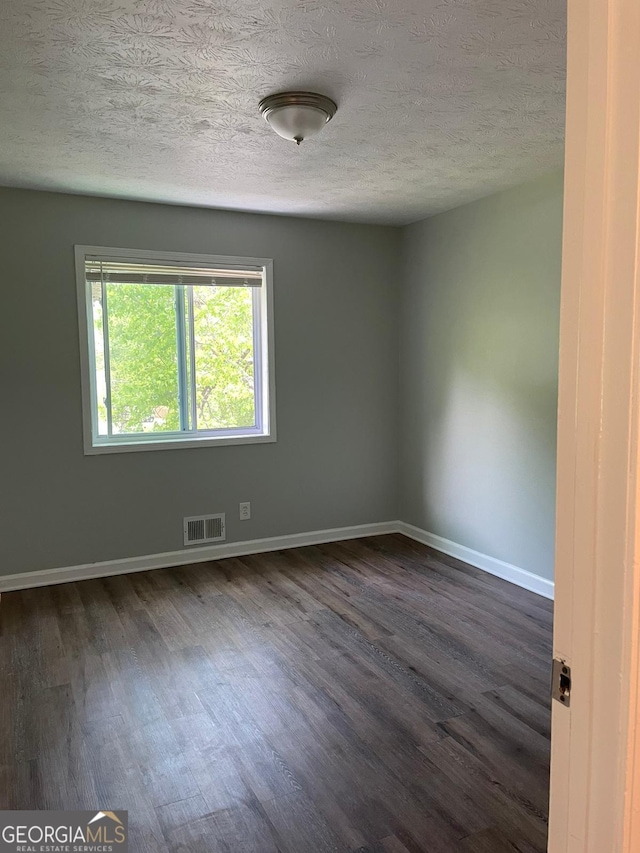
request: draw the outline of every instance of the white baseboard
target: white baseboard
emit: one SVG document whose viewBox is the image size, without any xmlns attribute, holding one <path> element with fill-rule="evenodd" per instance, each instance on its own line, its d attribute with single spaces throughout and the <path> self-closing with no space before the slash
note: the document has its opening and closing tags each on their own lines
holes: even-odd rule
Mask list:
<svg viewBox="0 0 640 853">
<path fill-rule="evenodd" d="M 554 599 L 554 582 L 510 564 L 421 529 L 405 522 L 398 521 L 396 530 L 404 535 L 443 553 L 456 558 L 484 571 L 549 599 Z"/>
<path fill-rule="evenodd" d="M 189 564 L 318 544 L 392 533 L 400 533 L 419 542 L 549 599 L 554 598 L 554 586 L 553 582 L 510 564 L 486 555 L 401 521 L 389 521 L 294 534 L 173 551 L 150 555 L 0 576 L 0 593 L 16 590 Z"/>
<path fill-rule="evenodd" d="M 398 532 L 398 521 L 367 524 L 237 542 L 227 542 L 222 544 L 122 559 L 0 576 L 0 593 L 16 590 L 170 567 L 311 545 Z"/>
</svg>

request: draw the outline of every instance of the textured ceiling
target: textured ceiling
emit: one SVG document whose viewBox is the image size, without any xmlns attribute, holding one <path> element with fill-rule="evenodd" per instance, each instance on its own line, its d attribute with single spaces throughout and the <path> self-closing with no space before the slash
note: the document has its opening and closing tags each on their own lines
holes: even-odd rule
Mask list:
<svg viewBox="0 0 640 853">
<path fill-rule="evenodd" d="M 409 222 L 528 179 L 561 165 L 563 152 L 566 26 L 566 0 L 0 0 L 0 184 L 210 206 L 391 223 Z M 256 110 L 262 96 L 288 88 L 308 88 L 332 96 L 340 106 L 337 115 L 319 136 L 298 147 L 274 135 Z"/>
</svg>

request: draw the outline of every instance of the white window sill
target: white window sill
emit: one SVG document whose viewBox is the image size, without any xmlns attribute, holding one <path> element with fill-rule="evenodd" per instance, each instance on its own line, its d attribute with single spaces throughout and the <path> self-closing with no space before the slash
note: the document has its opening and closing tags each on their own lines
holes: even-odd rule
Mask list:
<svg viewBox="0 0 640 853">
<path fill-rule="evenodd" d="M 92 442 L 85 444 L 85 455 L 95 455 L 119 453 L 184 449 L 189 448 L 266 443 L 273 443 L 277 440 L 275 434 L 244 434 L 246 435 L 209 436 L 182 438 L 169 437 L 165 439 L 160 439 L 127 441 L 118 441 L 93 444 Z"/>
</svg>

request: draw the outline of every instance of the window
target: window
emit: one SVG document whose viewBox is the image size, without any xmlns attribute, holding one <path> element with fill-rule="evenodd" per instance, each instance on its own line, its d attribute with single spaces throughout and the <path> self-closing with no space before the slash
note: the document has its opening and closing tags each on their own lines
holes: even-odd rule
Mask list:
<svg viewBox="0 0 640 853">
<path fill-rule="evenodd" d="M 275 441 L 271 305 L 271 260 L 160 253 L 78 246 L 76 252 L 82 357 L 85 453 L 96 453 L 266 441 Z"/>
</svg>

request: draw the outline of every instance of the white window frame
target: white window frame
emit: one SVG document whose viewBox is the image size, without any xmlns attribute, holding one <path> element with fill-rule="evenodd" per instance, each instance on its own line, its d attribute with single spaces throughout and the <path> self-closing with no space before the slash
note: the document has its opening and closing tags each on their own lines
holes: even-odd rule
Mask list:
<svg viewBox="0 0 640 853">
<path fill-rule="evenodd" d="M 273 329 L 273 259 L 170 252 L 99 246 L 77 245 L 74 246 L 78 309 L 82 397 L 84 454 L 88 455 L 244 444 L 271 443 L 276 441 L 275 400 L 275 353 Z M 254 324 L 254 352 L 256 375 L 260 380 L 256 385 L 256 403 L 257 427 L 204 431 L 198 433 L 144 433 L 140 435 L 98 436 L 96 404 L 97 395 L 93 345 L 90 337 L 93 333 L 92 305 L 89 299 L 85 265 L 88 257 L 98 255 L 114 261 L 125 259 L 139 263 L 172 262 L 183 266 L 240 267 L 261 267 L 263 271 L 263 285 L 254 289 L 254 318 L 258 307 L 259 322 Z"/>
</svg>

